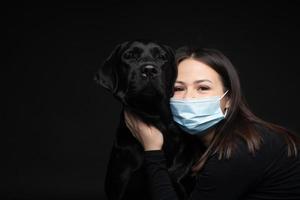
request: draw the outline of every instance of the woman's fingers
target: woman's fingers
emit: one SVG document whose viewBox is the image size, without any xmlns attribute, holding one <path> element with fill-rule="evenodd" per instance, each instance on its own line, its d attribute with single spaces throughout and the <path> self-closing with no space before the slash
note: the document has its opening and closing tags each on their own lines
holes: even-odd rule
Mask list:
<svg viewBox="0 0 300 200">
<path fill-rule="evenodd" d="M 127 121 L 129 124 L 130 125 L 133 127 L 135 127 L 139 124 L 141 124 L 141 121 L 136 117 L 132 114 L 128 112 L 125 112 L 125 117 L 127 120 Z"/>
<path fill-rule="evenodd" d="M 162 144 L 163 142 L 163 138 L 161 132 L 155 127 L 147 124 L 143 122 L 140 118 L 133 114 L 127 111 L 124 111 L 124 113 L 125 123 L 128 128 L 133 136 L 134 137 L 142 144 L 145 149 L 161 149 Z"/>
<path fill-rule="evenodd" d="M 133 119 L 133 116 L 129 113 L 126 111 L 124 112 L 125 118 L 125 123 L 128 128 L 131 132 L 134 137 L 135 137 L 136 139 L 138 134 L 136 132 L 137 126 L 135 122 L 135 119 Z"/>
<path fill-rule="evenodd" d="M 133 123 L 132 115 L 126 111 L 124 112 L 125 114 L 125 118 L 130 125 L 131 125 L 132 127 Z"/>
</svg>

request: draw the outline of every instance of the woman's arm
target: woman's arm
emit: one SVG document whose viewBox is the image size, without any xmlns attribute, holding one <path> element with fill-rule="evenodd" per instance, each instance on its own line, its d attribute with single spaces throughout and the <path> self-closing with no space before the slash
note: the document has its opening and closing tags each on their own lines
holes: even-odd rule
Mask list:
<svg viewBox="0 0 300 200">
<path fill-rule="evenodd" d="M 155 200 L 177 200 L 178 198 L 173 186 L 167 170 L 165 157 L 164 156 L 164 152 L 161 150 L 152 150 L 148 151 L 144 151 L 144 158 L 143 167 L 147 175 L 150 189 L 150 194 L 152 195 L 152 199 Z"/>
<path fill-rule="evenodd" d="M 257 152 L 256 157 L 254 157 L 248 153 L 247 145 L 243 143 L 240 143 L 236 154 L 229 160 L 219 160 L 217 154 L 208 159 L 203 169 L 196 177 L 196 183 L 189 197 L 189 200 L 216 200 L 231 199 L 229 200 L 241 199 L 244 195 L 248 193 L 252 186 L 256 186 L 262 175 L 265 166 L 263 163 L 269 158 L 260 152 Z M 151 126 L 148 126 L 138 119 L 129 115 L 125 116 L 126 121 L 129 117 L 131 121 L 127 121 L 126 123 L 132 133 L 140 142 L 144 147 L 144 161 L 143 166 L 147 175 L 151 194 L 153 200 L 177 200 L 179 199 L 170 179 L 168 172 L 164 153 L 161 149 L 162 143 L 163 145 L 162 135 L 158 130 Z"/>
<path fill-rule="evenodd" d="M 261 176 L 262 172 L 255 164 L 256 163 L 255 159 L 247 155 L 245 151 L 240 154 L 236 156 L 231 160 L 218 160 L 217 156 L 213 156 L 207 163 L 205 168 L 197 176 L 196 183 L 188 199 L 189 200 L 221 200 L 228 199 L 233 200 L 242 199 L 246 196 L 253 186 L 256 186 Z M 171 181 L 166 165 L 166 160 L 164 156 L 164 152 L 161 150 L 156 150 L 152 151 L 144 151 L 144 160 L 143 167 L 147 175 L 150 191 L 153 200 L 180 200 Z"/>
<path fill-rule="evenodd" d="M 143 122 L 135 116 L 125 111 L 125 121 L 126 125 L 129 129 L 134 137 L 139 141 L 144 148 L 144 158 L 143 167 L 147 175 L 148 179 L 148 184 L 150 188 L 150 192 L 153 200 L 159 199 L 162 200 L 178 200 L 177 195 L 174 189 L 167 170 L 166 164 L 166 160 L 164 156 L 164 152 L 162 151 L 163 139 L 162 133 L 156 128 L 154 126 L 148 125 Z"/>
</svg>

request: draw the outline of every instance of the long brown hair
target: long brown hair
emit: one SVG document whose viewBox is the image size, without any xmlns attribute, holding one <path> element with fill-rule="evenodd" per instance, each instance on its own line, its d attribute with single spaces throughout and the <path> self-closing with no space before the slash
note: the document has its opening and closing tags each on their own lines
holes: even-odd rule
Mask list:
<svg viewBox="0 0 300 200">
<path fill-rule="evenodd" d="M 240 82 L 238 74 L 235 68 L 228 58 L 224 54 L 217 50 L 204 48 L 198 48 L 185 46 L 177 49 L 175 57 L 177 65 L 182 61 L 189 58 L 197 60 L 209 66 L 213 69 L 220 75 L 224 90 L 229 90 L 228 94 L 231 102 L 228 110 L 227 111 L 226 119 L 224 120 L 216 126 L 214 137 L 208 147 L 203 150 L 200 154 L 194 154 L 198 156 L 193 161 L 188 163 L 185 165 L 175 165 L 169 170 L 175 172 L 176 170 L 174 166 L 185 166 L 185 169 L 181 169 L 181 172 L 193 171 L 192 176 L 195 176 L 203 167 L 209 156 L 218 153 L 218 159 L 222 159 L 224 158 L 229 159 L 235 151 L 237 143 L 237 139 L 242 139 L 247 145 L 249 151 L 253 154 L 259 149 L 262 143 L 262 138 L 261 136 L 255 127 L 255 124 L 261 125 L 266 128 L 275 133 L 283 136 L 287 144 L 288 156 L 297 156 L 297 153 L 300 142 L 299 136 L 291 131 L 283 127 L 263 120 L 253 114 L 249 108 L 242 94 Z M 187 150 L 182 149 L 180 153 L 187 154 L 181 157 L 186 157 L 191 152 L 185 153 Z M 180 158 L 174 161 L 176 162 L 180 162 Z M 188 149 L 190 145 L 186 145 Z M 185 136 L 186 138 L 191 136 Z"/>
</svg>

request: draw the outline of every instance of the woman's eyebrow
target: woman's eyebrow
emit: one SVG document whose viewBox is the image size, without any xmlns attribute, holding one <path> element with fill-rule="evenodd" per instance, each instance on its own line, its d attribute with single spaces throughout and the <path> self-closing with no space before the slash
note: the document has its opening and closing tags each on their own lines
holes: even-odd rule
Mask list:
<svg viewBox="0 0 300 200">
<path fill-rule="evenodd" d="M 212 83 L 212 81 L 207 79 L 200 79 L 202 80 L 198 80 L 194 81 L 194 85 L 196 83 L 206 82 L 208 82 Z"/>
<path fill-rule="evenodd" d="M 186 83 L 182 81 L 175 81 L 175 83 L 179 83 L 184 84 Z"/>
<path fill-rule="evenodd" d="M 200 79 L 202 80 L 198 80 L 194 81 L 194 85 L 195 84 L 203 82 L 208 82 L 212 83 L 213 82 L 207 79 Z M 183 81 L 176 81 L 175 83 L 185 84 L 185 82 Z"/>
<path fill-rule="evenodd" d="M 210 80 L 206 79 L 201 79 L 203 80 L 198 80 L 194 81 L 193 85 L 194 84 L 198 84 L 199 83 L 205 82 L 214 83 Z M 187 84 L 183 81 L 175 81 L 175 83 L 178 83 L 183 85 Z"/>
</svg>

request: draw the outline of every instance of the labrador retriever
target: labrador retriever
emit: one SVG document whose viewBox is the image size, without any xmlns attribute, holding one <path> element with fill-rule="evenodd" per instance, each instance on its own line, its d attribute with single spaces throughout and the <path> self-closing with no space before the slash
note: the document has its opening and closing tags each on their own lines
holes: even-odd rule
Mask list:
<svg viewBox="0 0 300 200">
<path fill-rule="evenodd" d="M 124 122 L 123 111 L 127 110 L 141 118 L 145 122 L 154 125 L 162 132 L 165 139 L 163 150 L 167 152 L 167 162 L 169 166 L 172 162 L 173 157 L 172 152 L 175 147 L 172 143 L 172 135 L 168 134 L 168 127 L 172 122 L 171 112 L 169 108 L 169 99 L 173 94 L 173 87 L 177 74 L 177 68 L 175 62 L 173 50 L 168 46 L 151 41 L 143 40 L 137 40 L 135 41 L 128 41 L 121 44 L 117 45 L 110 55 L 99 68 L 95 76 L 95 81 L 100 85 L 112 93 L 115 98 L 122 102 L 123 108 L 120 119 L 120 123 L 116 133 L 107 168 L 105 180 L 105 191 L 109 200 L 132 199 L 147 199 L 151 197 L 148 194 L 145 175 L 141 169 L 143 158 L 143 148 L 139 143 L 132 135 Z"/>
</svg>

